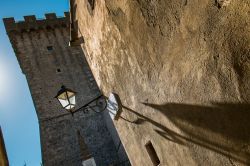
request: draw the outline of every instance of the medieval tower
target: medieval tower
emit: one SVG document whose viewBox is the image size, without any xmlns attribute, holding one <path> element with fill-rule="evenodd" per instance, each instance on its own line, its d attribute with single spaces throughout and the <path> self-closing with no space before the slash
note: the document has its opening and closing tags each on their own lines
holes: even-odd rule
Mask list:
<svg viewBox="0 0 250 166">
<path fill-rule="evenodd" d="M 69 14 L 65 12 L 65 17 L 58 18 L 55 14 L 46 14 L 46 19 L 37 20 L 35 16 L 25 16 L 23 21 L 15 22 L 14 18 L 8 18 L 4 19 L 6 30 L 18 60 L 22 70 L 26 77 L 36 110 L 40 128 L 40 135 L 43 161 L 43 165 L 48 166 L 73 166 L 84 165 L 83 161 L 92 157 L 98 166 L 107 166 L 121 162 L 121 154 L 117 151 L 117 147 L 114 139 L 106 126 L 106 122 L 102 113 L 89 112 L 85 113 L 81 111 L 77 112 L 73 117 L 67 111 L 63 110 L 59 103 L 54 97 L 62 85 L 72 89 L 77 92 L 77 106 L 78 108 L 94 99 L 101 94 L 84 57 L 83 51 L 80 46 L 72 47 L 69 46 L 70 35 L 69 34 Z"/>
</svg>

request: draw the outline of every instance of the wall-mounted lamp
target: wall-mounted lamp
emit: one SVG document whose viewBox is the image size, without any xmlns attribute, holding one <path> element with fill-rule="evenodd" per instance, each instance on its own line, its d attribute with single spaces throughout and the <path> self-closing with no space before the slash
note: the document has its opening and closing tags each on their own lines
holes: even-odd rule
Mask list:
<svg viewBox="0 0 250 166">
<path fill-rule="evenodd" d="M 75 109 L 76 103 L 76 94 L 78 94 L 74 91 L 65 87 L 66 86 L 62 86 L 55 97 L 60 103 L 62 107 L 68 111 L 73 115 L 74 113 L 83 110 L 81 111 L 87 112 L 90 110 L 98 113 L 103 111 L 105 110 L 107 106 L 107 102 L 104 96 L 102 95 L 99 96 L 82 106 L 77 109 Z"/>
<path fill-rule="evenodd" d="M 63 108 L 67 110 L 71 111 L 75 108 L 76 102 L 75 98 L 76 94 L 76 92 L 72 91 L 74 90 L 69 89 L 64 86 L 62 86 L 61 89 L 60 89 L 55 97 L 60 103 Z"/>
</svg>

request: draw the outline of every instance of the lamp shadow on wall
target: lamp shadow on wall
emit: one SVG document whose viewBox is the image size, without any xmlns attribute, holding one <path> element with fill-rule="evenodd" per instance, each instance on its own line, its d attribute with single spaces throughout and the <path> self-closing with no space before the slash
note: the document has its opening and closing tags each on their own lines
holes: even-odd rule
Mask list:
<svg viewBox="0 0 250 166">
<path fill-rule="evenodd" d="M 168 128 L 162 124 L 151 119 L 125 106 L 122 107 L 128 111 L 137 115 L 138 118 L 155 126 L 155 132 L 167 140 L 184 146 L 189 146 L 193 144 L 207 149 L 228 157 L 232 163 L 232 160 L 245 164 L 250 165 L 250 104 L 234 103 L 214 103 L 210 106 L 191 105 L 187 104 L 169 103 L 161 105 L 147 103 L 143 103 L 144 105 L 152 108 L 157 111 L 161 112 L 168 119 L 183 132 L 178 133 L 173 130 Z"/>
</svg>

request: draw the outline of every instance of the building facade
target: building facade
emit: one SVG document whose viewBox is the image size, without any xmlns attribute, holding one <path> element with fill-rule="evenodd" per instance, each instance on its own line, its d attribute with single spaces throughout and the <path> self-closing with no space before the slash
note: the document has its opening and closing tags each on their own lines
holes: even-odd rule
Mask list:
<svg viewBox="0 0 250 166">
<path fill-rule="evenodd" d="M 249 17 L 250 5 L 250 0 L 235 1 L 225 0 L 210 1 L 212 0 L 195 1 L 183 0 L 179 1 L 173 0 L 164 1 L 150 0 L 124 0 L 120 1 L 114 0 L 71 0 L 72 37 L 75 42 L 83 37 L 85 43 L 79 43 L 86 52 L 86 57 L 97 83 L 105 95 L 114 92 L 119 95 L 123 106 L 122 112 L 115 124 L 130 160 L 133 166 L 142 166 L 163 165 L 178 166 L 211 165 L 215 166 L 228 165 L 250 165 L 250 104 L 250 21 Z"/>
<path fill-rule="evenodd" d="M 1 127 L 0 128 L 0 165 L 3 166 L 9 166 L 8 158 L 7 155 L 5 146 L 2 132 Z"/>
<path fill-rule="evenodd" d="M 91 101 L 102 94 L 97 85 L 89 67 L 84 57 L 84 54 L 80 46 L 73 47 L 69 47 L 70 35 L 69 20 L 69 13 L 65 13 L 65 17 L 57 17 L 54 13 L 44 15 L 46 19 L 39 20 L 34 16 L 25 16 L 23 21 L 16 22 L 13 17 L 4 19 L 5 27 L 13 48 L 22 70 L 26 77 L 36 110 L 40 128 L 40 136 L 42 152 L 43 166 L 73 166 L 88 165 L 107 166 L 114 165 L 122 163 L 127 166 L 129 162 L 123 163 L 126 156 L 124 149 L 117 147 L 117 137 L 114 141 L 114 135 L 110 132 L 115 132 L 115 130 L 107 127 L 107 121 L 104 117 L 105 112 L 100 113 L 79 111 L 72 117 L 70 113 L 63 109 L 55 98 L 56 95 L 61 86 L 63 85 L 77 92 L 76 101 L 77 102 L 76 109 Z"/>
</svg>

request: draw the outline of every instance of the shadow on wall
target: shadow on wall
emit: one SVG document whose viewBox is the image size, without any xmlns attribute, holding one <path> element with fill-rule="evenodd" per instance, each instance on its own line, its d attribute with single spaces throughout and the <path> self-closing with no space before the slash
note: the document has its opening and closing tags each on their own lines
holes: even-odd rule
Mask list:
<svg viewBox="0 0 250 166">
<path fill-rule="evenodd" d="M 146 103 L 142 103 L 145 105 L 151 107 L 160 112 L 168 118 L 174 124 L 181 130 L 183 134 L 180 134 L 153 120 L 127 107 L 123 106 L 124 109 L 132 113 L 136 114 L 140 122 L 146 121 L 150 123 L 156 127 L 154 131 L 169 141 L 185 146 L 189 146 L 194 144 L 228 157 L 231 162 L 231 159 L 245 164 L 250 165 L 250 104 L 246 104 L 238 103 L 240 104 L 222 103 L 215 103 L 211 106 L 204 106 L 183 104 L 171 103 L 160 105 Z M 137 121 L 132 123 L 138 124 Z"/>
</svg>

